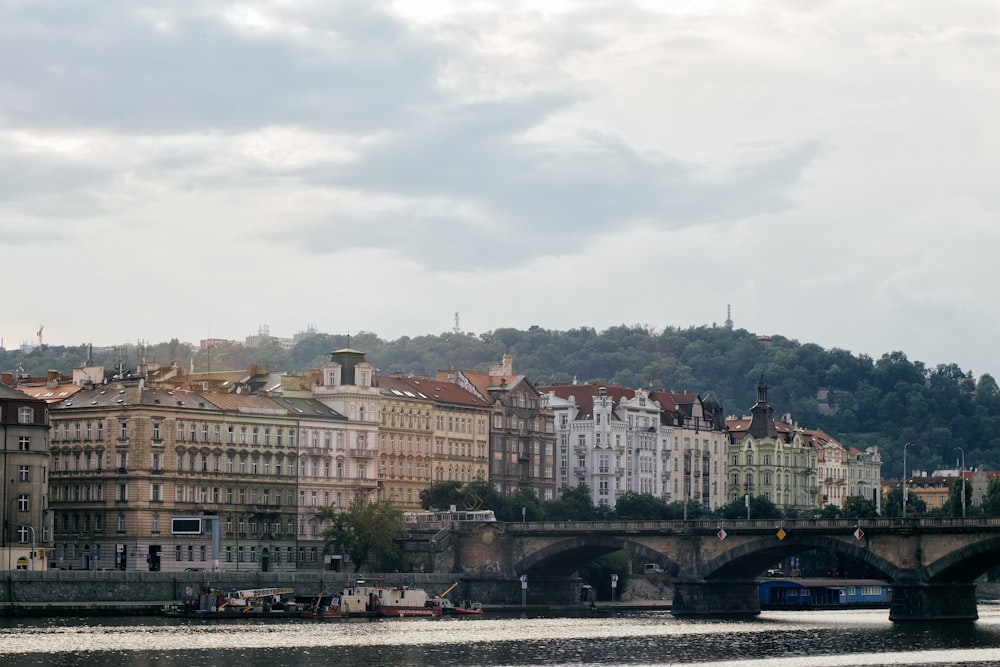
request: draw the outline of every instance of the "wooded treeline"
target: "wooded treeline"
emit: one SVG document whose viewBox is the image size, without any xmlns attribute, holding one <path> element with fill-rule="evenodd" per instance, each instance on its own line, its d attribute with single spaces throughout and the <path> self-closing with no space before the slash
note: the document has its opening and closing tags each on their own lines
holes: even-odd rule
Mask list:
<svg viewBox="0 0 1000 667">
<path fill-rule="evenodd" d="M 802 427 L 823 429 L 849 447 L 878 446 L 883 456 L 883 478 L 898 478 L 902 473 L 902 447 L 909 441 L 908 468 L 929 471 L 957 467 L 962 447 L 967 468 L 1000 469 L 1000 389 L 991 374 L 976 376 L 952 363 L 929 367 L 897 350 L 875 358 L 777 336 L 763 337 L 747 331 L 714 326 L 656 329 L 639 325 L 613 327 L 600 332 L 586 327 L 561 331 L 532 327 L 527 330 L 499 329 L 482 334 L 447 333 L 386 341 L 368 332 L 348 336 L 316 334 L 285 350 L 274 341 L 253 349 L 227 342 L 203 351 L 175 339 L 154 345 L 107 348 L 94 353 L 93 360 L 109 369 L 119 360 L 134 368 L 141 353 L 148 361 L 175 362 L 197 371 L 245 368 L 248 363 L 265 363 L 273 370 L 289 372 L 317 367 L 328 360 L 330 351 L 348 346 L 365 352 L 369 361 L 382 372 L 428 375 L 442 369 L 487 368 L 505 353 L 513 354 L 514 370 L 540 385 L 578 380 L 704 394 L 710 390 L 720 399 L 728 416 L 745 415 L 755 399 L 757 382 L 763 375 L 776 417 L 788 414 Z M 51 369 L 67 372 L 87 359 L 86 346 L 72 347 L 49 346 L 28 352 L 8 351 L 0 353 L 0 370 L 41 376 Z"/>
</svg>

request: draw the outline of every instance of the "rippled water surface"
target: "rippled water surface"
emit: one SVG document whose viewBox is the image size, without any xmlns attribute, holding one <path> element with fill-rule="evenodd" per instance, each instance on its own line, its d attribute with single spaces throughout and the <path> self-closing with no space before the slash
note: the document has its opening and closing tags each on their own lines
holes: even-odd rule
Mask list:
<svg viewBox="0 0 1000 667">
<path fill-rule="evenodd" d="M 1000 608 L 981 608 L 977 624 L 890 624 L 885 610 L 841 612 L 768 612 L 751 621 L 679 620 L 665 612 L 623 613 L 601 618 L 545 618 L 488 616 L 474 619 L 458 619 L 351 622 L 259 621 L 229 620 L 215 621 L 149 618 L 93 619 L 0 619 L 0 663 L 3 667 L 114 664 L 170 666 L 241 667 L 261 665 L 366 665 L 443 667 L 557 665 L 713 665 L 732 664 L 788 667 L 826 665 L 1000 665 Z"/>
</svg>

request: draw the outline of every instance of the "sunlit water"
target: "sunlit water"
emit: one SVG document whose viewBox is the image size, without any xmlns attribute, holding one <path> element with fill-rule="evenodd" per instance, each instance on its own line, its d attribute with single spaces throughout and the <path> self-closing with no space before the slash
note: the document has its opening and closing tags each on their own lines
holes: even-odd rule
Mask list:
<svg viewBox="0 0 1000 667">
<path fill-rule="evenodd" d="M 726 665 L 794 667 L 837 665 L 1000 665 L 1000 608 L 982 607 L 977 624 L 890 624 L 886 610 L 839 612 L 767 612 L 750 621 L 680 620 L 665 612 L 623 613 L 601 618 L 545 618 L 489 616 L 478 618 L 360 622 L 205 620 L 142 618 L 104 619 L 0 619 L 0 663 L 3 667 L 125 664 L 164 667 L 245 667 L 249 665 L 332 666 L 336 665 L 466 667 L 477 665 L 515 667 L 534 665 Z"/>
</svg>

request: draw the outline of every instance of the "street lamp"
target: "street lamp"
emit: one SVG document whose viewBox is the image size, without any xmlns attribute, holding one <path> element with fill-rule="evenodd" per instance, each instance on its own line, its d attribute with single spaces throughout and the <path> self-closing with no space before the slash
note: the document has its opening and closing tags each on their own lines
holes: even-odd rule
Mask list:
<svg viewBox="0 0 1000 667">
<path fill-rule="evenodd" d="M 966 493 L 964 475 L 965 466 L 964 449 L 960 447 L 953 448 L 961 453 L 961 471 L 960 475 L 961 485 L 962 514 L 962 518 L 966 519 Z"/>
<path fill-rule="evenodd" d="M 26 525 L 25 527 L 30 531 L 31 537 L 30 564 L 32 564 L 30 568 L 33 572 L 36 555 L 35 540 L 35 531 L 32 525 Z"/>
<path fill-rule="evenodd" d="M 687 489 L 688 480 L 689 450 L 685 449 L 683 455 L 682 465 L 683 469 L 682 474 L 682 491 L 683 513 L 683 520 L 686 521 L 688 517 L 688 487 Z"/>
<path fill-rule="evenodd" d="M 908 447 L 912 445 L 912 442 L 908 442 L 904 444 L 903 455 L 903 477 L 902 482 L 903 486 L 902 511 L 903 518 L 906 517 L 907 493 L 907 474 L 906 455 Z"/>
</svg>

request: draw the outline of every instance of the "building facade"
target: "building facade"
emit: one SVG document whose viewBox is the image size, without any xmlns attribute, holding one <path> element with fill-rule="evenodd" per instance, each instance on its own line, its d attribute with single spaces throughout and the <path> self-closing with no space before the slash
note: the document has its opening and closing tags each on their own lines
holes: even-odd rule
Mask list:
<svg viewBox="0 0 1000 667">
<path fill-rule="evenodd" d="M 48 508 L 49 444 L 49 415 L 46 403 L 0 383 L 0 426 L 2 430 L 3 446 L 0 470 L 3 474 L 0 497 L 0 517 L 2 521 L 0 532 L 0 569 L 45 570 L 51 550 L 51 515 Z"/>
<path fill-rule="evenodd" d="M 647 493 L 668 502 L 696 501 L 709 508 L 715 508 L 723 501 L 725 461 L 727 442 L 721 419 L 721 406 L 704 402 L 695 394 L 676 394 L 593 384 L 574 384 L 542 387 L 547 405 L 554 410 L 557 441 L 557 481 L 560 489 L 586 484 L 590 488 L 594 504 L 614 507 L 618 497 L 626 492 Z"/>
<path fill-rule="evenodd" d="M 379 448 L 379 460 L 380 498 L 393 501 L 399 507 L 408 510 L 421 509 L 420 492 L 433 483 L 432 468 L 436 413 L 434 400 L 414 387 L 400 375 L 387 376 L 377 376 L 377 383 L 380 393 Z M 442 462 L 437 466 L 443 471 L 444 467 Z"/>
<path fill-rule="evenodd" d="M 729 502 L 752 497 L 764 497 L 783 510 L 815 511 L 819 506 L 820 491 L 817 476 L 817 454 L 802 431 L 785 422 L 776 422 L 773 417 L 773 411 L 767 400 L 767 389 L 762 377 L 757 388 L 757 400 L 748 419 L 726 421 L 730 436 L 727 472 L 727 495 Z"/>
<path fill-rule="evenodd" d="M 141 384 L 111 384 L 81 391 L 70 400 L 52 406 L 52 507 L 54 515 L 55 568 L 175 571 L 189 569 L 253 570 L 292 569 L 302 558 L 297 537 L 298 418 L 266 398 L 150 388 Z M 175 519 L 197 518 L 198 530 L 175 531 Z"/>
<path fill-rule="evenodd" d="M 489 468 L 483 471 L 482 479 L 488 479 L 498 492 L 507 494 L 522 490 L 530 491 L 542 501 L 556 498 L 557 481 L 555 475 L 555 432 L 553 412 L 545 403 L 540 391 L 526 376 L 513 373 L 513 355 L 505 354 L 500 362 L 494 363 L 487 372 L 477 370 L 455 371 L 440 371 L 437 375 L 438 379 L 447 379 L 489 404 L 491 409 L 487 424 Z"/>
</svg>

